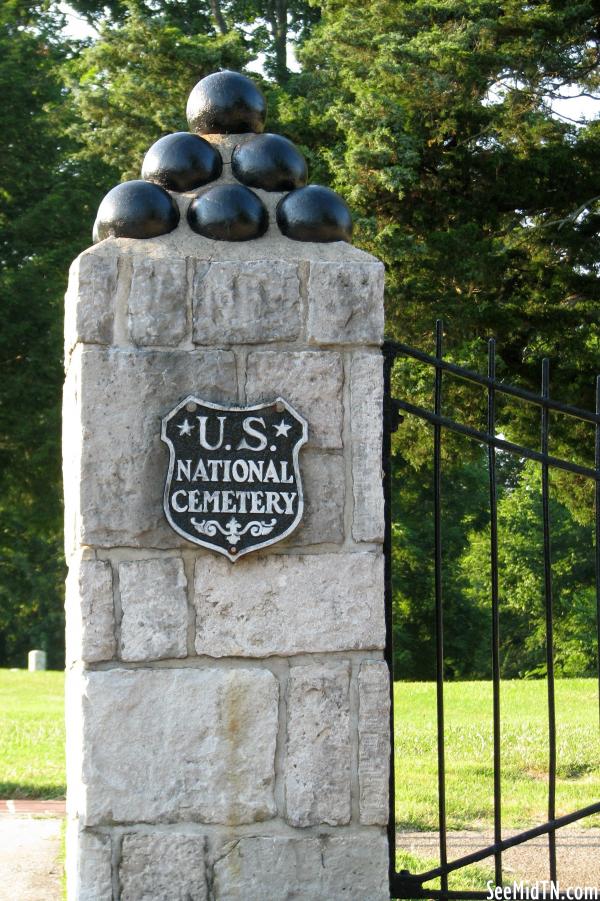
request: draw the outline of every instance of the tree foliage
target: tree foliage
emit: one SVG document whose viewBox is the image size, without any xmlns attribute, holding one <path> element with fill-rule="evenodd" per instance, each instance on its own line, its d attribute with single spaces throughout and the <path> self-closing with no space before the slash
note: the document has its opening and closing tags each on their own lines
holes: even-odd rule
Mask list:
<svg viewBox="0 0 600 901">
<path fill-rule="evenodd" d="M 499 578 L 502 675 L 509 678 L 546 674 L 546 634 L 541 482 L 540 467 L 528 463 L 515 486 L 503 491 L 498 508 L 499 550 Z M 597 648 L 594 640 L 596 613 L 592 528 L 575 523 L 568 509 L 555 498 L 550 503 L 552 577 L 553 581 L 555 668 L 559 676 L 592 676 L 597 665 Z M 470 532 L 468 546 L 460 561 L 460 575 L 463 581 L 465 601 L 480 611 L 490 610 L 489 539 L 484 530 Z"/>
<path fill-rule="evenodd" d="M 185 115 L 187 98 L 193 86 L 204 76 L 222 68 L 240 69 L 249 58 L 238 35 L 188 35 L 176 25 L 156 17 L 145 18 L 134 8 L 121 25 L 106 24 L 101 27 L 99 40 L 83 50 L 68 66 L 70 95 L 74 112 L 73 137 L 82 145 L 82 155 L 87 159 L 101 159 L 120 173 L 122 178 L 139 178 L 143 156 L 156 139 L 173 131 L 188 130 Z"/>
<path fill-rule="evenodd" d="M 444 611 L 444 663 L 447 678 L 492 678 L 492 650 L 491 561 L 488 472 L 485 451 L 480 446 L 474 460 L 459 454 L 465 443 L 463 439 L 457 446 L 458 456 L 446 465 L 442 481 L 442 580 Z M 540 466 L 498 454 L 498 557 L 501 673 L 504 678 L 531 678 L 545 675 L 547 647 L 541 482 Z M 429 467 L 417 471 L 399 455 L 394 465 L 393 518 L 393 580 L 395 672 L 399 678 L 435 679 L 436 641 L 435 613 L 433 475 Z M 593 530 L 590 525 L 576 522 L 567 506 L 551 494 L 549 507 L 554 618 L 553 638 L 555 669 L 558 676 L 593 676 L 597 668 L 596 607 Z"/>
<path fill-rule="evenodd" d="M 294 82 L 293 115 L 318 125 L 319 164 L 332 186 L 344 194 L 356 214 L 358 243 L 386 263 L 386 315 L 389 336 L 434 352 L 433 326 L 438 316 L 445 321 L 445 356 L 485 373 L 485 338 L 497 337 L 497 375 L 539 393 L 542 357 L 551 358 L 552 396 L 593 410 L 594 382 L 600 356 L 600 235 L 600 122 L 576 123 L 553 113 L 552 102 L 565 89 L 598 96 L 600 19 L 595 4 L 474 0 L 379 0 L 365 5 L 355 0 L 324 0 L 321 23 L 299 53 L 304 69 Z M 444 564 L 446 667 L 453 676 L 490 676 L 489 541 L 480 447 L 445 434 L 442 452 L 445 475 Z M 395 490 L 394 550 L 397 672 L 406 677 L 431 678 L 434 655 L 430 426 L 408 415 L 394 438 L 394 465 L 400 474 Z M 501 510 L 506 522 L 502 565 L 506 584 L 502 646 L 505 674 L 541 673 L 544 667 L 540 534 L 526 517 L 532 484 L 507 495 Z M 594 492 L 591 481 L 560 473 L 553 480 L 553 515 L 557 524 L 557 639 L 559 672 L 588 673 L 595 649 L 590 628 L 594 614 L 591 571 L 567 566 L 569 535 L 590 550 Z M 442 413 L 480 429 L 486 430 L 486 391 L 445 376 Z M 593 428 L 570 418 L 551 415 L 551 452 L 590 465 L 593 460 Z M 499 402 L 497 431 L 536 450 L 539 446 L 539 411 L 514 400 Z M 432 409 L 433 372 L 413 361 L 398 360 L 392 378 L 395 395 Z M 477 525 L 467 526 L 475 511 L 464 504 L 479 500 Z M 511 602 L 518 583 L 524 606 L 518 611 Z M 460 485 L 472 484 L 472 494 L 462 495 Z M 470 541 L 470 556 L 463 558 L 465 542 Z"/>
<path fill-rule="evenodd" d="M 434 536 L 433 475 L 429 465 L 417 472 L 398 454 L 394 464 L 393 507 L 393 592 L 395 632 L 394 637 L 395 672 L 398 677 L 426 680 L 435 678 L 436 642 L 434 568 Z M 445 621 L 445 665 L 448 678 L 485 678 L 489 676 L 489 642 L 485 604 L 473 604 L 465 594 L 461 560 L 467 534 L 480 535 L 486 526 L 486 482 L 484 460 L 475 461 L 453 467 L 447 471 L 443 486 L 443 562 Z M 430 437 L 428 443 L 431 451 L 432 442 Z"/>
<path fill-rule="evenodd" d="M 248 52 L 255 57 L 260 54 L 265 72 L 279 83 L 285 83 L 289 77 L 289 51 L 291 42 L 302 43 L 320 17 L 320 9 L 305 0 L 180 0 L 163 0 L 159 3 L 146 2 L 146 0 L 109 0 L 108 4 L 100 0 L 74 0 L 71 5 L 96 26 L 103 24 L 124 24 L 131 15 L 150 23 L 174 26 L 188 36 L 236 36 L 242 40 Z"/>
<path fill-rule="evenodd" d="M 303 106 L 327 122 L 330 139 L 319 148 L 334 186 L 345 195 L 358 216 L 357 242 L 385 261 L 387 277 L 387 318 L 389 334 L 430 349 L 433 320 L 442 315 L 456 356 L 465 364 L 479 364 L 481 339 L 494 334 L 498 340 L 499 370 L 530 387 L 539 387 L 539 362 L 544 355 L 553 361 L 553 390 L 575 404 L 593 405 L 593 376 L 600 348 L 599 300 L 600 208 L 600 122 L 579 125 L 551 114 L 551 101 L 567 84 L 592 95 L 598 89 L 600 21 L 596 6 L 587 0 L 573 3 L 472 0 L 380 0 L 367 4 L 354 0 L 325 0 L 321 25 L 301 50 Z M 513 409 L 502 424 L 515 435 L 531 436 L 530 424 Z"/>
<path fill-rule="evenodd" d="M 486 336 L 498 337 L 498 373 L 537 391 L 541 357 L 552 358 L 554 391 L 564 401 L 592 407 L 593 377 L 599 356 L 600 122 L 576 123 L 552 113 L 551 103 L 567 86 L 591 95 L 598 92 L 600 20 L 592 0 L 497 3 L 488 0 L 325 0 L 320 4 L 299 0 L 73 0 L 71 5 L 97 29 L 97 39 L 76 43 L 65 40 L 59 7 L 7 0 L 0 13 L 0 79 L 5 101 L 0 115 L 5 139 L 0 150 L 0 281 L 5 319 L 0 341 L 3 376 L 0 386 L 0 663 L 21 663 L 28 647 L 46 642 L 59 663 L 62 595 L 59 423 L 60 415 L 62 301 L 68 263 L 87 244 L 98 200 L 120 178 L 136 178 L 147 148 L 164 133 L 186 128 L 184 103 L 196 80 L 219 68 L 241 69 L 260 57 L 270 109 L 268 128 L 288 135 L 307 156 L 311 182 L 326 182 L 346 196 L 356 216 L 356 243 L 385 261 L 388 335 L 431 350 L 434 319 L 445 319 L 449 356 L 473 367 L 483 367 Z M 479 446 L 449 438 L 443 445 L 448 671 L 457 678 L 489 674 L 489 587 L 486 582 L 486 466 Z M 431 562 L 431 437 L 428 425 L 408 416 L 395 437 L 395 602 L 403 624 L 395 647 L 403 675 L 430 677 L 433 589 Z M 537 525 L 538 489 L 531 471 L 503 464 L 500 517 L 507 543 L 502 565 L 507 598 L 503 621 L 505 673 L 537 672 L 543 666 Z M 577 644 L 590 625 L 590 572 L 581 550 L 590 542 L 591 495 L 588 482 L 558 475 L 554 485 L 557 578 L 559 667 L 564 673 L 589 672 L 589 644 Z M 485 428 L 485 392 L 445 379 L 444 412 Z M 552 417 L 551 449 L 589 463 L 594 437 L 587 425 Z M 399 360 L 393 374 L 394 392 L 429 407 L 433 388 L 430 370 Z M 537 445 L 538 419 L 518 403 L 500 404 L 498 428 L 514 439 Z M 290 44 L 296 45 L 302 71 L 290 72 Z M 572 535 L 582 553 L 568 551 Z"/>
<path fill-rule="evenodd" d="M 4 322 L 0 334 L 0 359 L 3 373 L 0 382 L 0 660 L 5 664 L 23 664 L 27 650 L 42 643 L 53 665 L 60 665 L 63 645 L 62 610 L 63 579 L 60 426 L 62 371 L 62 301 L 69 262 L 87 242 L 88 223 L 104 189 L 96 184 L 104 168 L 90 163 L 76 167 L 69 158 L 70 143 L 63 132 L 61 67 L 69 50 L 60 35 L 61 17 L 17 4 L 5 4 L 0 13 L 0 86 L 3 96 L 0 117 L 3 139 L 0 151 L 0 292 Z"/>
</svg>

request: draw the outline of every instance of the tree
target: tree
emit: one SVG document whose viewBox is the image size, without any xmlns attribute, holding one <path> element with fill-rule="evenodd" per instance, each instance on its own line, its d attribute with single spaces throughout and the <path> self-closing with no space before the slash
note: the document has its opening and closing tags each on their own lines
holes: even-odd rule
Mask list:
<svg viewBox="0 0 600 901">
<path fill-rule="evenodd" d="M 300 46 L 311 32 L 313 25 L 320 19 L 320 8 L 304 0 L 222 0 L 212 0 L 212 5 L 220 32 L 226 33 L 229 27 L 238 28 L 250 37 L 250 44 L 255 54 L 263 54 L 265 71 L 280 85 L 285 85 L 291 76 L 288 66 L 288 48 L 291 38 Z"/>
<path fill-rule="evenodd" d="M 444 614 L 444 659 L 446 678 L 491 678 L 492 636 L 490 532 L 487 463 L 484 449 L 479 446 L 476 460 L 465 462 L 459 451 L 447 464 L 442 478 L 442 567 Z M 546 641 L 541 480 L 539 464 L 522 462 L 508 454 L 498 454 L 498 510 L 501 670 L 503 678 L 539 677 L 546 674 Z M 393 492 L 393 580 L 395 677 L 427 680 L 435 677 L 436 643 L 434 574 L 433 483 L 431 468 L 416 470 L 396 453 Z M 567 506 L 552 496 L 550 502 L 552 576 L 553 580 L 555 670 L 559 676 L 592 676 L 597 664 L 595 576 L 592 526 L 578 523 Z"/>
<path fill-rule="evenodd" d="M 60 401 L 62 382 L 62 298 L 66 284 L 67 264 L 87 242 L 87 226 L 103 191 L 104 166 L 75 165 L 69 159 L 69 144 L 63 133 L 61 114 L 62 90 L 58 69 L 68 50 L 60 39 L 61 20 L 58 15 L 9 2 L 0 11 L 0 84 L 4 99 L 0 113 L 3 139 L 0 152 L 0 287 L 4 323 L 0 333 L 0 557 L 0 665 L 23 665 L 27 649 L 40 644 L 48 651 L 50 665 L 61 666 L 63 639 L 62 615 L 64 567 L 62 556 L 62 521 L 60 455 Z"/>
<path fill-rule="evenodd" d="M 138 177 L 142 158 L 149 146 L 164 133 L 186 127 L 185 104 L 189 90 L 199 78 L 219 68 L 242 68 L 250 53 L 238 28 L 229 28 L 227 35 L 218 35 L 207 5 L 191 4 L 108 4 L 115 16 L 93 15 L 94 3 L 83 4 L 99 28 L 99 39 L 92 44 L 67 42 L 62 35 L 63 18 L 55 6 L 40 8 L 14 1 L 4 5 L 0 17 L 0 81 L 6 99 L 1 112 L 5 140 L 0 151 L 2 178 L 0 185 L 0 283 L 5 321 L 0 341 L 3 376 L 0 392 L 0 665 L 23 664 L 27 650 L 36 644 L 48 650 L 50 666 L 62 664 L 63 622 L 62 492 L 60 466 L 60 416 L 62 377 L 62 303 L 69 261 L 90 243 L 92 221 L 102 195 L 122 177 Z"/>
<path fill-rule="evenodd" d="M 392 507 L 393 553 L 392 558 L 394 625 L 394 665 L 396 678 L 435 679 L 436 641 L 434 572 L 434 541 L 433 476 L 430 466 L 417 471 L 398 453 L 394 461 L 393 503 Z M 443 481 L 442 497 L 444 628 L 444 657 L 446 676 L 450 678 L 487 678 L 490 672 L 490 634 L 489 618 L 484 605 L 475 603 L 465 592 L 464 572 L 459 567 L 468 534 L 481 535 L 487 526 L 486 505 L 487 481 L 484 458 L 480 451 L 479 459 L 466 465 L 457 464 L 447 468 Z"/>
<path fill-rule="evenodd" d="M 100 0 L 75 0 L 72 4 L 91 23 L 98 27 L 101 23 L 123 25 L 131 14 L 148 23 L 160 21 L 164 25 L 174 26 L 188 36 L 235 35 L 242 39 L 247 51 L 253 55 L 262 54 L 265 71 L 279 83 L 284 85 L 290 74 L 288 67 L 288 48 L 291 41 L 301 43 L 308 35 L 312 26 L 320 18 L 320 10 L 305 0 L 185 0 L 175 3 L 165 0 L 153 3 L 142 0 L 110 0 L 109 4 Z"/>
<path fill-rule="evenodd" d="M 507 678 L 544 675 L 546 671 L 546 628 L 545 621 L 541 479 L 539 465 L 529 463 L 524 468 L 516 487 L 504 491 L 498 506 L 499 548 L 499 578 L 501 621 L 501 663 L 503 676 Z M 555 670 L 560 676 L 592 676 L 597 665 L 595 580 L 592 528 L 576 523 L 565 505 L 552 499 L 550 506 L 554 615 Z M 467 548 L 460 562 L 466 600 L 482 611 L 490 610 L 489 541 L 485 531 L 472 531 Z"/>
<path fill-rule="evenodd" d="M 499 373 L 532 388 L 539 389 L 539 362 L 547 354 L 553 361 L 555 395 L 591 408 L 600 341 L 598 256 L 600 252 L 600 122 L 580 125 L 551 115 L 550 100 L 566 85 L 578 85 L 582 94 L 597 92 L 600 21 L 592 0 L 571 3 L 474 0 L 380 0 L 365 5 L 357 0 L 326 0 L 322 5 L 322 21 L 299 53 L 304 70 L 295 83 L 302 115 L 317 121 L 328 136 L 319 151 L 332 185 L 345 195 L 356 214 L 356 242 L 385 261 L 387 273 L 387 318 L 389 335 L 431 349 L 433 320 L 443 316 L 454 357 L 469 365 L 481 365 L 484 338 L 493 333 L 498 339 Z M 537 441 L 537 427 L 513 405 L 503 416 L 501 428 L 515 438 Z M 581 428 L 554 423 L 554 449 L 574 450 L 583 441 Z M 397 438 L 406 455 L 421 452 L 410 428 L 403 428 Z"/>
<path fill-rule="evenodd" d="M 69 5 L 80 14 L 88 23 L 98 30 L 103 27 L 122 26 L 131 15 L 148 22 L 160 21 L 161 23 L 175 26 L 189 36 L 214 33 L 216 26 L 213 17 L 215 8 L 219 5 L 217 0 L 182 0 L 175 2 L 168 0 L 157 2 L 142 0 L 86 0 L 74 0 Z"/>
<path fill-rule="evenodd" d="M 241 69 L 249 57 L 236 33 L 223 36 L 208 34 L 189 36 L 176 25 L 167 23 L 158 17 L 145 18 L 134 8 L 121 25 L 102 24 L 99 39 L 80 53 L 66 68 L 74 121 L 70 136 L 81 144 L 81 156 L 88 160 L 100 159 L 119 173 L 121 178 L 139 178 L 143 157 L 151 145 L 164 134 L 187 129 L 185 114 L 187 98 L 194 84 L 204 76 L 221 68 Z"/>
<path fill-rule="evenodd" d="M 6 175 L 0 187 L 0 280 L 6 320 L 0 341 L 4 371 L 0 396 L 0 505 L 4 603 L 17 609 L 59 595 L 62 571 L 38 560 L 59 559 L 34 548 L 37 539 L 58 554 L 60 507 L 58 434 L 60 386 L 60 309 L 68 262 L 86 243 L 100 196 L 120 178 L 138 177 L 144 152 L 163 133 L 184 128 L 186 94 L 198 79 L 219 67 L 240 68 L 261 52 L 269 78 L 262 81 L 270 103 L 268 127 L 292 137 L 308 157 L 311 181 L 328 183 L 346 196 L 356 215 L 356 242 L 386 262 L 388 334 L 430 350 L 434 318 L 445 318 L 450 356 L 474 367 L 482 365 L 485 336 L 497 334 L 500 375 L 538 389 L 540 357 L 552 357 L 557 396 L 590 407 L 600 342 L 598 257 L 600 213 L 599 123 L 579 125 L 551 115 L 549 99 L 570 84 L 592 94 L 598 89 L 599 21 L 592 2 L 457 0 L 325 0 L 324 4 L 243 0 L 75 0 L 74 5 L 98 27 L 99 40 L 75 47 L 60 38 L 60 14 L 11 0 L 1 9 L 0 81 L 4 87 L 2 166 Z M 396 585 L 398 604 L 404 604 L 416 638 L 426 615 L 408 595 L 409 581 L 419 579 L 424 534 L 420 513 L 429 502 L 429 427 L 408 417 L 395 438 L 395 453 L 404 470 L 395 494 L 403 573 Z M 445 564 L 450 568 L 449 623 L 469 622 L 473 637 L 484 627 L 477 593 L 466 594 L 467 568 L 461 568 L 460 534 L 483 527 L 484 516 L 469 505 L 485 491 L 480 448 L 447 438 L 442 449 L 457 520 L 447 537 Z M 443 405 L 479 427 L 485 426 L 484 396 L 445 379 Z M 394 370 L 394 391 L 431 405 L 432 374 L 400 361 Z M 499 427 L 511 438 L 537 444 L 538 421 L 516 404 L 499 407 Z M 584 529 L 591 514 L 589 484 L 558 476 L 555 488 Z M 579 454 L 590 429 L 553 419 L 552 452 Z M 457 642 L 447 661 L 456 675 L 463 675 L 464 643 Z M 297 40 L 303 71 L 290 74 L 285 51 Z M 32 636 L 29 615 L 19 616 L 25 634 Z M 36 398 L 22 415 L 23 400 Z"/>
</svg>

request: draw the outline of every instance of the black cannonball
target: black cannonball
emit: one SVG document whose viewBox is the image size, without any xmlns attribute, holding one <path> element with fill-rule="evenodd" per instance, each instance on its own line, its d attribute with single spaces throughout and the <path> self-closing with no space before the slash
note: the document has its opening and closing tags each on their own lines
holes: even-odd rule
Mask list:
<svg viewBox="0 0 600 901">
<path fill-rule="evenodd" d="M 279 202 L 276 213 L 277 223 L 282 233 L 287 237 L 295 240 L 317 242 L 350 241 L 352 233 L 352 220 L 350 211 L 344 200 L 331 189 L 316 185 L 310 185 L 290 192 Z"/>
<path fill-rule="evenodd" d="M 216 148 L 198 135 L 182 132 L 178 132 L 161 138 L 155 142 L 147 152 L 142 165 L 142 177 L 146 180 L 160 185 L 164 188 L 179 192 L 192 190 L 218 178 L 222 171 L 222 160 L 220 154 Z"/>
<path fill-rule="evenodd" d="M 261 133 L 264 128 L 267 107 L 265 98 L 261 90 L 247 77 L 235 72 L 225 70 L 205 77 L 196 84 L 189 95 L 186 112 L 190 130 L 200 135 L 210 133 L 225 134 L 250 132 Z"/>
<path fill-rule="evenodd" d="M 191 202 L 187 215 L 188 221 L 193 231 L 208 238 L 226 241 L 241 241 L 250 240 L 262 236 L 268 228 L 269 221 L 268 212 L 260 199 L 249 189 L 241 185 L 231 184 L 221 184 L 206 188 Z"/>
<path fill-rule="evenodd" d="M 108 237 L 150 238 L 165 234 L 175 229 L 179 221 L 179 211 L 177 205 L 168 192 L 158 185 L 142 180 L 134 180 L 122 183 L 111 189 L 101 202 L 94 227 L 94 240 L 103 240 Z"/>
<path fill-rule="evenodd" d="M 273 134 L 263 134 L 255 137 L 242 144 L 236 146 L 232 155 L 232 171 L 236 178 L 244 184 L 269 191 L 287 191 L 306 185 L 307 167 L 305 159 L 292 142 L 285 137 Z"/>
</svg>

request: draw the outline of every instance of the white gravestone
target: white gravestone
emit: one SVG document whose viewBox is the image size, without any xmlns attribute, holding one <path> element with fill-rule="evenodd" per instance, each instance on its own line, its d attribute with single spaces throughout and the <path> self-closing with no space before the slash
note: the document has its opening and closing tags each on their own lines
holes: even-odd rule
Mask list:
<svg viewBox="0 0 600 901">
<path fill-rule="evenodd" d="M 28 669 L 30 672 L 39 671 L 45 671 L 47 664 L 47 656 L 45 651 L 35 649 L 37 650 L 31 650 L 28 654 Z"/>
</svg>

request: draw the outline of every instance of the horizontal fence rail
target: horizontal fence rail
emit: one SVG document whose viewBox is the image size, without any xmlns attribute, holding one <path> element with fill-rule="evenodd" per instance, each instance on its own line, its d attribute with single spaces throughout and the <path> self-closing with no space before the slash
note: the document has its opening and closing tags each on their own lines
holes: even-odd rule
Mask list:
<svg viewBox="0 0 600 901">
<path fill-rule="evenodd" d="M 557 763 L 554 661 L 554 605 L 552 575 L 551 526 L 549 511 L 549 472 L 554 468 L 592 479 L 595 484 L 595 577 L 597 636 L 600 650 L 600 375 L 597 379 L 595 413 L 551 399 L 549 388 L 549 362 L 543 361 L 540 395 L 501 381 L 496 377 L 496 348 L 493 338 L 488 343 L 488 372 L 484 376 L 443 359 L 443 324 L 437 321 L 435 356 L 397 342 L 386 342 L 383 347 L 385 390 L 383 465 L 385 517 L 385 575 L 387 636 L 386 655 L 391 674 L 391 733 L 394 737 L 391 486 L 392 474 L 391 435 L 401 424 L 404 414 L 415 416 L 433 425 L 434 581 L 435 603 L 439 866 L 419 874 L 396 870 L 395 785 L 393 750 L 390 770 L 389 871 L 391 898 L 484 899 L 490 897 L 488 891 L 456 891 L 449 889 L 448 875 L 487 858 L 493 858 L 496 886 L 502 886 L 502 852 L 540 836 L 548 835 L 548 865 L 550 881 L 557 883 L 556 830 L 600 812 L 600 801 L 561 817 L 556 817 L 556 785 Z M 489 490 L 492 647 L 493 763 L 494 843 L 452 861 L 448 861 L 446 809 L 446 756 L 444 718 L 444 609 L 442 555 L 442 440 L 445 429 L 465 436 L 486 448 Z M 500 635 L 499 623 L 500 605 L 499 589 L 496 451 L 500 451 L 540 463 L 542 479 L 543 580 L 545 618 L 548 728 L 548 822 L 502 839 L 501 802 Z M 549 417 L 552 412 L 566 415 L 595 426 L 594 439 L 594 468 L 549 454 Z M 540 446 L 538 451 L 496 436 L 498 394 L 514 397 L 540 409 Z M 486 429 L 477 429 L 443 414 L 443 375 L 465 380 L 486 389 L 487 420 Z M 398 358 L 413 359 L 434 369 L 433 409 L 428 409 L 401 398 L 392 397 L 392 367 Z M 441 889 L 427 888 L 426 882 L 440 879 Z M 600 712 L 600 653 L 598 659 L 599 716 Z M 566 899 L 565 892 L 555 896 Z M 520 894 L 510 894 L 517 901 Z"/>
<path fill-rule="evenodd" d="M 503 393 L 551 410 L 568 415 L 593 424 L 598 424 L 600 418 L 598 412 L 594 413 L 578 407 L 560 402 L 512 385 L 496 380 L 495 376 L 485 376 L 444 360 L 440 357 L 430 355 L 417 349 L 399 342 L 386 341 L 383 350 L 385 355 L 394 359 L 400 356 L 405 356 L 415 359 L 467 381 L 487 387 L 492 387 L 499 393 Z M 495 344 L 494 339 L 490 339 Z"/>
</svg>

